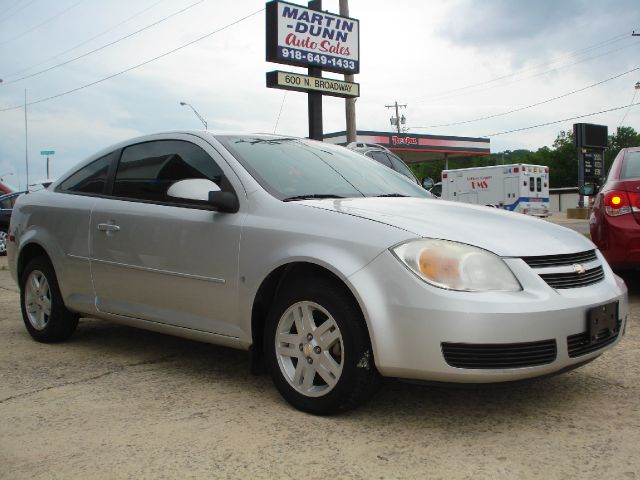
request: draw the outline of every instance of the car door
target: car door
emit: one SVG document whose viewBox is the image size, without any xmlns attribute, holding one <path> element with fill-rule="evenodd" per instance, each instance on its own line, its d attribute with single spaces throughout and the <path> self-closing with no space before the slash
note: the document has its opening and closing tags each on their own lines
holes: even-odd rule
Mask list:
<svg viewBox="0 0 640 480">
<path fill-rule="evenodd" d="M 238 264 L 239 244 L 243 213 L 221 213 L 213 211 L 204 203 L 187 205 L 166 195 L 167 189 L 176 181 L 191 178 L 207 178 L 238 192 L 243 187 L 227 163 L 203 140 L 185 135 L 131 145 L 123 149 L 113 180 L 111 198 L 99 198 L 92 213 L 90 225 L 91 268 L 96 296 L 96 307 L 101 312 L 125 316 L 235 337 L 240 333 L 237 318 Z"/>
</svg>

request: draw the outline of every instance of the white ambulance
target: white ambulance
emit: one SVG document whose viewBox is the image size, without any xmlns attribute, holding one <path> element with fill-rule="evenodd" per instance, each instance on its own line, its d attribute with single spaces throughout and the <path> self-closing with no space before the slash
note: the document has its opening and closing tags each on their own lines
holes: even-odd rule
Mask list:
<svg viewBox="0 0 640 480">
<path fill-rule="evenodd" d="M 442 170 L 442 199 L 474 204 L 491 206 L 530 215 L 545 217 L 550 215 L 549 204 L 549 168 L 545 166 L 524 164 L 511 164 L 494 166 L 449 170 Z"/>
</svg>

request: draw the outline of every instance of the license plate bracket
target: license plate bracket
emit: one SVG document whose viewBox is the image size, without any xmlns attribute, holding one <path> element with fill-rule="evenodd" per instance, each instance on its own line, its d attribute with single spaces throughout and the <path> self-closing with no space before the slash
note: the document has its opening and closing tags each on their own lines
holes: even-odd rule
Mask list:
<svg viewBox="0 0 640 480">
<path fill-rule="evenodd" d="M 591 345 L 598 343 L 602 339 L 611 337 L 617 333 L 618 323 L 618 303 L 617 301 L 591 308 L 588 312 L 588 327 L 589 341 Z"/>
</svg>

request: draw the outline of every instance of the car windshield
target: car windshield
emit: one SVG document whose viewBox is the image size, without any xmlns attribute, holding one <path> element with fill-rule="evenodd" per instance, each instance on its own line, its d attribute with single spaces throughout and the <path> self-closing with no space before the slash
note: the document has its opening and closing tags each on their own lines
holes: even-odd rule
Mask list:
<svg viewBox="0 0 640 480">
<path fill-rule="evenodd" d="M 338 198 L 383 196 L 430 197 L 426 191 L 392 170 L 366 157 L 340 146 L 304 139 L 284 137 L 255 136 L 222 136 L 216 137 L 243 165 L 265 189 L 278 198 L 284 200 L 295 200 L 309 198 Z"/>
<path fill-rule="evenodd" d="M 640 178 L 640 150 L 635 152 L 629 152 L 625 155 L 621 175 L 621 179 L 625 179 Z"/>
</svg>

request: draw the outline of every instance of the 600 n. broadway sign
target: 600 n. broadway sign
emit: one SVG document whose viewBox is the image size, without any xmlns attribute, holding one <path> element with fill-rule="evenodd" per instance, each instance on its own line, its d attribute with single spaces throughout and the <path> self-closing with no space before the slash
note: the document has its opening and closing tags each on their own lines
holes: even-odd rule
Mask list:
<svg viewBox="0 0 640 480">
<path fill-rule="evenodd" d="M 304 92 L 315 91 L 327 95 L 346 98 L 359 97 L 359 84 L 327 78 L 315 77 L 294 73 L 279 71 L 267 72 L 267 87 Z"/>
<path fill-rule="evenodd" d="M 354 74 L 359 73 L 359 20 L 309 9 L 301 6 L 279 1 L 273 1 L 266 4 L 267 31 L 267 61 L 305 67 L 319 67 L 324 70 L 340 73 Z"/>
</svg>

